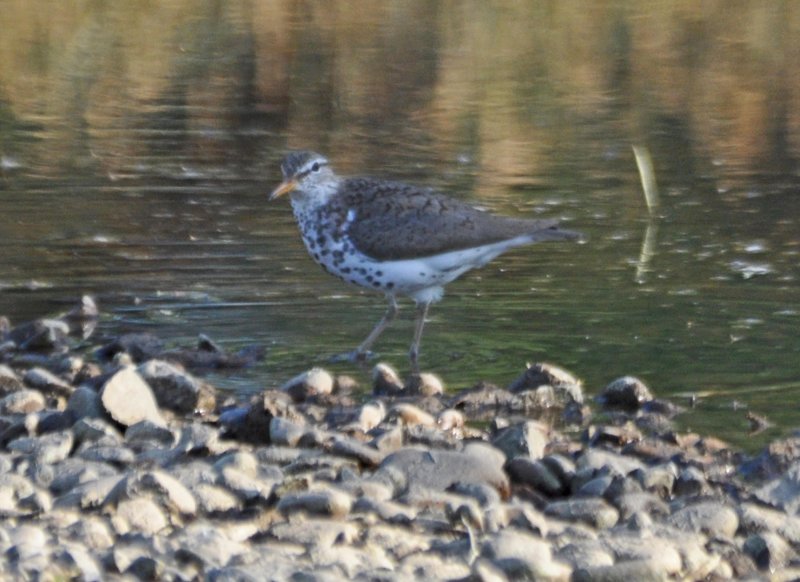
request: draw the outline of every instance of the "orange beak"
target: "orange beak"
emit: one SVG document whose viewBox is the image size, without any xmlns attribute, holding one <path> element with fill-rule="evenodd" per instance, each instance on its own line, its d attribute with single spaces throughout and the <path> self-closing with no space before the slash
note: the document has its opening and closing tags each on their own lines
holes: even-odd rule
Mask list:
<svg viewBox="0 0 800 582">
<path fill-rule="evenodd" d="M 269 199 L 271 201 L 276 199 L 295 190 L 298 186 L 298 182 L 294 179 L 288 179 L 283 182 L 270 194 Z"/>
</svg>

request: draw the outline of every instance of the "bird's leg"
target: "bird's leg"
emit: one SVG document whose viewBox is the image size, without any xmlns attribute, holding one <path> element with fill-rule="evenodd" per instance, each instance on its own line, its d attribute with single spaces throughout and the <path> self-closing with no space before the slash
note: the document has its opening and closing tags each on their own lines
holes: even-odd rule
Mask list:
<svg viewBox="0 0 800 582">
<path fill-rule="evenodd" d="M 364 361 L 368 359 L 370 353 L 370 349 L 374 343 L 395 317 L 398 311 L 398 307 L 396 299 L 393 295 L 388 295 L 389 304 L 386 312 L 375 327 L 361 344 L 354 351 L 332 358 L 336 361 L 345 359 L 351 361 Z"/>
<path fill-rule="evenodd" d="M 410 348 L 409 355 L 412 377 L 418 377 L 420 373 L 419 362 L 418 362 L 420 346 L 422 336 L 425 322 L 429 308 L 431 302 L 425 302 L 417 305 L 417 312 L 415 324 L 415 329 L 412 343 Z"/>
</svg>

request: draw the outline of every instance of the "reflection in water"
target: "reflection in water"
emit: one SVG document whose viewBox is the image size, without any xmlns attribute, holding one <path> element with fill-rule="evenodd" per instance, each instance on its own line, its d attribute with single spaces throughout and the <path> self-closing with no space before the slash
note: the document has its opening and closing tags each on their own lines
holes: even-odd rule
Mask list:
<svg viewBox="0 0 800 582">
<path fill-rule="evenodd" d="M 590 244 L 566 249 L 543 247 L 515 253 L 453 285 L 427 333 L 424 362 L 457 388 L 481 378 L 508 383 L 528 360 L 552 360 L 585 377 L 590 392 L 623 372 L 641 375 L 660 394 L 716 389 L 739 399 L 784 428 L 798 423 L 782 402 L 797 394 L 798 320 L 798 159 L 800 151 L 800 6 L 787 2 L 702 5 L 689 3 L 433 3 L 417 0 L 390 3 L 202 2 L 177 0 L 155 3 L 53 3 L 4 2 L 0 41 L 0 311 L 17 322 L 70 304 L 84 292 L 94 293 L 106 313 L 97 332 L 108 335 L 153 327 L 179 344 L 202 332 L 234 347 L 260 341 L 270 348 L 265 364 L 248 375 L 218 379 L 236 390 L 251 391 L 283 379 L 362 337 L 381 305 L 319 273 L 307 262 L 287 209 L 264 201 L 285 149 L 299 147 L 325 151 L 345 170 L 413 181 L 511 215 L 557 217 L 590 234 Z M 660 188 L 657 252 L 655 221 L 640 233 L 644 207 L 632 144 L 648 147 Z M 725 397 L 703 401 L 691 424 L 737 435 Z M 388 360 L 401 364 L 411 322 L 407 319 L 377 347 Z M 750 386 L 790 386 L 761 394 Z"/>
</svg>

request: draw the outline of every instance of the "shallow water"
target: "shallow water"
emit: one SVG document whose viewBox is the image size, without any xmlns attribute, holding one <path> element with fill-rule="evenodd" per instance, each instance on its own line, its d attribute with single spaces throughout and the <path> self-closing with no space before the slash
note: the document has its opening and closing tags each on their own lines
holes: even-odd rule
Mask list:
<svg viewBox="0 0 800 582">
<path fill-rule="evenodd" d="M 185 2 L 80 3 L 5 2 L 0 24 L 0 310 L 16 322 L 65 309 L 83 292 L 95 295 L 104 313 L 98 333 L 109 337 L 124 331 L 153 331 L 175 345 L 191 344 L 202 331 L 230 349 L 257 342 L 268 346 L 267 359 L 253 369 L 213 378 L 215 383 L 243 395 L 277 383 L 360 342 L 385 310 L 384 299 L 349 287 L 321 272 L 305 254 L 286 202 L 267 203 L 266 194 L 279 182 L 279 159 L 290 148 L 311 148 L 327 154 L 342 174 L 365 173 L 420 183 L 509 215 L 556 217 L 589 236 L 588 244 L 548 244 L 519 249 L 448 286 L 445 300 L 432 309 L 422 348 L 422 364 L 456 390 L 484 379 L 503 385 L 515 378 L 529 361 L 552 361 L 583 377 L 590 395 L 616 376 L 631 373 L 645 380 L 657 395 L 699 402 L 681 421 L 684 426 L 753 447 L 800 424 L 800 208 L 798 160 L 800 147 L 800 7 L 786 3 L 660 4 L 525 3 L 495 7 L 479 2 L 313 3 Z M 375 347 L 383 359 L 404 371 L 414 309 L 406 303 L 399 319 Z M 644 145 L 653 158 L 661 205 L 648 214 L 631 145 Z M 756 437 L 747 436 L 747 410 L 764 415 L 776 426 Z M 356 366 L 338 363 L 330 368 L 367 378 Z"/>
</svg>

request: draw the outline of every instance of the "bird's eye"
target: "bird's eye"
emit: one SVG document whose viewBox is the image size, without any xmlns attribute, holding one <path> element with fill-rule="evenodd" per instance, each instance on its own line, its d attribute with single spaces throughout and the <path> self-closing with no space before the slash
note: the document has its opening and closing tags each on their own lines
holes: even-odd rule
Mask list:
<svg viewBox="0 0 800 582">
<path fill-rule="evenodd" d="M 315 162 L 312 166 L 311 169 L 314 173 L 315 172 L 319 171 L 320 167 L 319 163 Z"/>
</svg>

